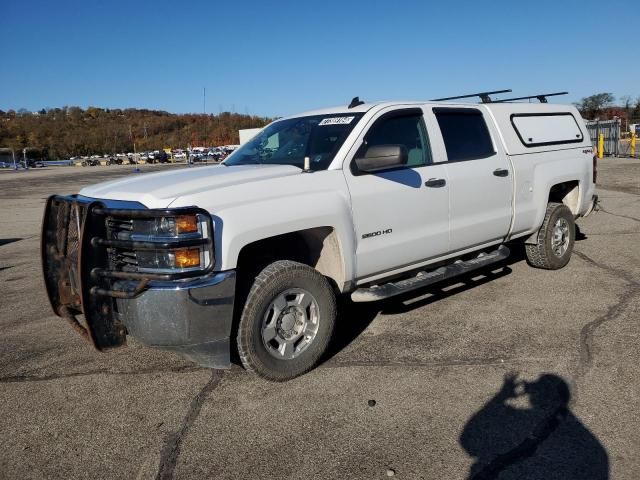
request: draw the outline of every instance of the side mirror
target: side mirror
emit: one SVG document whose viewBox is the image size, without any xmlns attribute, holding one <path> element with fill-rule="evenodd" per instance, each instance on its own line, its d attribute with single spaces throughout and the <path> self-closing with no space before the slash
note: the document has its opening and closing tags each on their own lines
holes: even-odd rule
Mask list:
<svg viewBox="0 0 640 480">
<path fill-rule="evenodd" d="M 405 145 L 378 145 L 369 147 L 365 152 L 363 157 L 359 157 L 355 159 L 355 163 L 359 171 L 366 172 L 372 172 L 405 166 L 408 161 L 408 153 Z"/>
</svg>

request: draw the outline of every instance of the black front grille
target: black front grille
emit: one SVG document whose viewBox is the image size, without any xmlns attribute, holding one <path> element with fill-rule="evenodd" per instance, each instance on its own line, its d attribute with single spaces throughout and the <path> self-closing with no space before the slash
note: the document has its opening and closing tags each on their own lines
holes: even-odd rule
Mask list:
<svg viewBox="0 0 640 480">
<path fill-rule="evenodd" d="M 131 234 L 133 230 L 133 220 L 129 219 L 123 219 L 111 217 L 107 217 L 105 221 L 106 221 L 107 230 L 109 233 L 112 239 L 125 240 L 130 239 Z"/>
<path fill-rule="evenodd" d="M 133 272 L 137 271 L 138 263 L 135 251 L 131 249 L 127 249 L 112 247 L 107 248 L 109 268 L 114 270 L 128 272 Z M 105 220 L 107 231 L 107 238 L 114 240 L 130 240 L 133 229 L 133 220 L 129 219 L 117 218 L 109 216 Z"/>
<path fill-rule="evenodd" d="M 135 252 L 118 249 L 112 248 L 114 249 L 109 249 L 110 261 L 112 264 L 112 268 L 117 270 L 128 271 L 136 271 L 138 266 L 138 261 Z"/>
</svg>

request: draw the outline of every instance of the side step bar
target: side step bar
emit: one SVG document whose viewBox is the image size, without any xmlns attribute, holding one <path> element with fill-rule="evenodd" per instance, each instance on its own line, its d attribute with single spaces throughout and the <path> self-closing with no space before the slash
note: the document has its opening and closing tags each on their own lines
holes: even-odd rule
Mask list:
<svg viewBox="0 0 640 480">
<path fill-rule="evenodd" d="M 368 302 L 381 300 L 436 283 L 440 281 L 472 271 L 500 261 L 506 259 L 510 253 L 509 249 L 502 244 L 498 249 L 488 253 L 481 253 L 476 257 L 466 261 L 458 260 L 448 265 L 443 266 L 432 271 L 421 271 L 412 277 L 366 288 L 360 288 L 354 291 L 351 295 L 352 302 Z"/>
</svg>

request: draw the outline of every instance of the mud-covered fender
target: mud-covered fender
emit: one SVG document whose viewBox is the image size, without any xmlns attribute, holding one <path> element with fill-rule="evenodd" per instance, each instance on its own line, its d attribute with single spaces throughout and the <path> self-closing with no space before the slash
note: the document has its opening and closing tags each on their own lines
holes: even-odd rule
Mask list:
<svg viewBox="0 0 640 480">
<path fill-rule="evenodd" d="M 255 242 L 279 235 L 320 227 L 331 227 L 338 241 L 342 263 L 341 267 L 345 281 L 353 279 L 355 263 L 354 255 L 355 247 L 355 237 L 348 198 L 334 191 L 321 191 L 267 199 L 258 202 L 229 206 L 213 214 L 216 250 L 216 267 L 223 271 L 236 268 L 239 255 L 243 247 Z"/>
</svg>

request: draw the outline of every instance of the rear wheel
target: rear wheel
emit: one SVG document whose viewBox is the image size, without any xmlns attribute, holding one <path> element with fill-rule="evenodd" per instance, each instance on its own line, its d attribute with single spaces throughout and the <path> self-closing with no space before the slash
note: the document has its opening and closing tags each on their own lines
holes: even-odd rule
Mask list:
<svg viewBox="0 0 640 480">
<path fill-rule="evenodd" d="M 285 260 L 271 263 L 258 274 L 248 294 L 240 320 L 237 337 L 238 352 L 244 368 L 266 379 L 274 381 L 286 381 L 302 374 L 314 367 L 327 349 L 334 328 L 336 313 L 336 301 L 334 293 L 327 279 L 314 269 L 306 265 L 291 261 Z"/>
<path fill-rule="evenodd" d="M 547 207 L 543 223 L 538 233 L 536 244 L 526 244 L 525 249 L 526 255 L 529 262 L 534 267 L 553 270 L 562 268 L 569 262 L 573 249 L 575 238 L 575 224 L 573 215 L 569 208 L 561 203 L 549 203 Z"/>
</svg>

